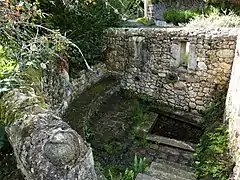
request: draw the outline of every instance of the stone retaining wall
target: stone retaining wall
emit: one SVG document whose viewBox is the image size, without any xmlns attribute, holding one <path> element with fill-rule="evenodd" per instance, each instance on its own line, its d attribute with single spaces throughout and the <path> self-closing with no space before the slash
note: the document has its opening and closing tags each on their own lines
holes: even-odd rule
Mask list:
<svg viewBox="0 0 240 180">
<path fill-rule="evenodd" d="M 122 28 L 109 30 L 106 40 L 106 45 L 105 49 L 107 69 L 123 74 L 121 84 L 124 89 L 129 89 L 139 93 L 146 94 L 164 104 L 187 112 L 198 113 L 205 108 L 205 106 L 211 102 L 216 92 L 227 88 L 230 77 L 231 69 L 236 47 L 236 29 L 226 29 L 198 30 L 182 28 L 177 28 L 133 29 Z"/>
<path fill-rule="evenodd" d="M 49 107 L 55 111 L 55 112 L 61 116 L 67 108 L 69 103 L 79 94 L 81 93 L 92 85 L 96 83 L 100 80 L 105 76 L 107 75 L 107 72 L 106 65 L 102 63 L 98 63 L 100 64 L 97 64 L 93 67 L 92 68 L 94 72 L 87 70 L 83 70 L 81 71 L 77 74 L 77 78 L 71 79 L 73 78 L 69 78 L 68 72 L 63 73 L 57 76 L 54 72 L 50 72 L 43 77 L 43 86 L 42 90 L 43 90 L 47 98 L 46 99 L 47 104 L 51 106 Z"/>
</svg>

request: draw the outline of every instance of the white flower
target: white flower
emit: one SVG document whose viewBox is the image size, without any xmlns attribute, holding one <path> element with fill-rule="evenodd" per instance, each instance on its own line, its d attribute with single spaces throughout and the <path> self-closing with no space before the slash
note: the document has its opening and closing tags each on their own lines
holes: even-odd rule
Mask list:
<svg viewBox="0 0 240 180">
<path fill-rule="evenodd" d="M 40 63 L 41 68 L 43 69 L 47 69 L 46 64 L 44 63 Z"/>
</svg>

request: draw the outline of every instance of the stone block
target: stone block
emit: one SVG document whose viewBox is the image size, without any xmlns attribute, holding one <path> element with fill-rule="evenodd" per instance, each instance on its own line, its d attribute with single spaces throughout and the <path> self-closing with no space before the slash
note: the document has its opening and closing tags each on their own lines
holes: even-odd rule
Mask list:
<svg viewBox="0 0 240 180">
<path fill-rule="evenodd" d="M 192 102 L 190 102 L 189 105 L 190 108 L 192 109 L 196 108 L 196 104 Z"/>
<path fill-rule="evenodd" d="M 207 65 L 203 62 L 198 62 L 197 66 L 199 70 L 204 71 L 208 70 L 207 69 Z"/>
<path fill-rule="evenodd" d="M 217 50 L 217 55 L 218 57 L 227 58 L 233 58 L 234 56 L 234 50 L 232 49 L 222 49 L 218 51 Z"/>
<path fill-rule="evenodd" d="M 186 87 L 186 83 L 184 82 L 179 81 L 175 83 L 174 82 L 174 87 L 175 89 L 184 90 Z"/>
</svg>

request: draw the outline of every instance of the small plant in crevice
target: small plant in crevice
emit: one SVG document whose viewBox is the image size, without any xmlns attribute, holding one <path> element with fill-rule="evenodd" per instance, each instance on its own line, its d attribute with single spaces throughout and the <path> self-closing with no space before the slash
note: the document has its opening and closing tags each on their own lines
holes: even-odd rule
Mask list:
<svg viewBox="0 0 240 180">
<path fill-rule="evenodd" d="M 109 180 L 135 180 L 136 177 L 138 173 L 142 173 L 146 170 L 148 165 L 147 164 L 146 158 L 138 158 L 137 155 L 135 155 L 132 167 L 130 168 L 126 168 L 124 172 L 117 176 L 109 169 L 108 176 L 109 174 Z"/>
<path fill-rule="evenodd" d="M 227 124 L 223 124 L 223 115 L 225 103 L 225 97 L 226 93 L 219 93 L 216 97 L 215 101 L 203 112 L 203 119 L 202 126 L 205 131 L 200 140 L 200 142 L 197 146 L 195 156 L 196 176 L 199 178 L 203 178 L 207 177 L 212 179 L 221 180 L 226 180 L 231 172 L 233 167 L 233 162 L 229 150 L 228 128 Z"/>
<path fill-rule="evenodd" d="M 133 108 L 131 114 L 131 119 L 133 124 L 133 128 L 131 133 L 132 137 L 132 139 L 136 139 L 136 137 L 137 135 L 142 137 L 145 134 L 139 134 L 141 133 L 140 129 L 143 123 L 147 121 L 147 114 L 145 113 L 145 109 L 146 109 L 145 105 L 141 104 L 142 103 L 137 103 Z M 144 139 L 145 138 L 141 139 L 144 140 Z M 137 142 L 139 142 L 138 140 Z M 143 144 L 142 142 L 141 144 Z"/>
<path fill-rule="evenodd" d="M 84 135 L 87 141 L 91 139 L 91 138 L 94 134 L 88 126 L 84 126 Z"/>
</svg>

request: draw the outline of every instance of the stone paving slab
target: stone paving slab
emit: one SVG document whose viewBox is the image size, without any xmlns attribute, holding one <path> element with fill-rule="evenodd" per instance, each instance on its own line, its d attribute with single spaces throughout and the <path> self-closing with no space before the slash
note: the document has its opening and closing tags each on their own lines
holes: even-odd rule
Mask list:
<svg viewBox="0 0 240 180">
<path fill-rule="evenodd" d="M 153 162 L 151 164 L 150 169 L 157 171 L 167 172 L 168 173 L 173 174 L 180 177 L 189 179 L 193 180 L 197 179 L 194 176 L 193 172 L 189 172 L 182 169 L 178 168 L 177 167 L 170 164 L 166 163 L 162 161 L 161 163 Z"/>
<path fill-rule="evenodd" d="M 150 176 L 146 174 L 138 174 L 135 180 L 160 180 L 160 179 Z"/>
<path fill-rule="evenodd" d="M 169 161 L 162 159 L 156 159 L 155 162 L 158 163 L 162 163 L 170 165 L 173 167 L 178 168 L 176 169 L 181 169 L 187 172 L 193 172 L 194 168 L 192 168 L 192 167 L 177 163 Z"/>
<path fill-rule="evenodd" d="M 146 119 L 140 126 L 140 127 L 137 133 L 136 134 L 137 137 L 144 138 L 146 134 L 150 133 L 152 128 L 156 121 L 158 117 L 158 114 L 153 112 L 146 112 L 146 114 L 145 114 L 147 118 Z"/>
</svg>

